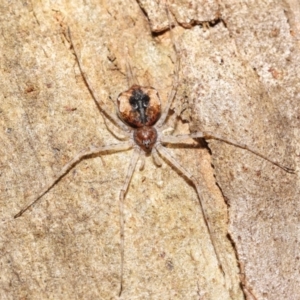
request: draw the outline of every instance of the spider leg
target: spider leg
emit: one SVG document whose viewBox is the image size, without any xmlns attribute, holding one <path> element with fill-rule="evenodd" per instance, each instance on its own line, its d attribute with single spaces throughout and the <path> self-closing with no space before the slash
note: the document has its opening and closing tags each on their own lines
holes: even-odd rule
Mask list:
<svg viewBox="0 0 300 300">
<path fill-rule="evenodd" d="M 155 164 L 156 165 L 159 167 L 163 166 L 162 165 L 162 162 L 160 158 L 156 149 L 157 148 L 153 148 L 152 151 L 152 157 Z"/>
<path fill-rule="evenodd" d="M 202 202 L 200 187 L 195 177 L 179 163 L 177 161 L 171 154 L 167 149 L 160 144 L 157 144 L 155 147 L 161 156 L 168 161 L 187 178 L 191 181 L 196 189 L 202 214 L 205 222 L 214 251 L 215 254 L 217 259 L 218 265 L 223 274 L 224 274 L 220 258 L 218 254 L 216 246 L 214 241 L 212 232 L 208 219 L 207 215 L 203 207 Z"/>
<path fill-rule="evenodd" d="M 126 57 L 127 55 L 126 64 L 126 75 L 128 83 L 128 86 L 131 87 L 134 85 L 140 85 L 137 78 L 136 77 L 133 72 L 130 62 L 130 57 L 128 51 L 129 53 L 127 46 L 126 48 Z"/>
<path fill-rule="evenodd" d="M 123 140 L 127 140 L 130 136 L 130 132 L 129 131 L 123 132 L 125 131 L 116 126 L 112 126 L 115 124 L 108 120 L 104 117 L 103 120 L 106 127 L 109 132 L 117 139 L 123 141 Z"/>
<path fill-rule="evenodd" d="M 255 149 L 246 145 L 225 137 L 221 135 L 217 134 L 208 131 L 206 132 L 198 132 L 186 135 L 170 136 L 172 135 L 166 136 L 162 136 L 161 138 L 161 142 L 164 143 L 169 143 L 174 144 L 179 143 L 189 138 L 196 138 L 213 139 L 225 142 L 226 143 L 243 149 L 247 150 L 271 163 L 276 166 L 289 173 L 294 173 L 295 171 L 294 169 L 284 166 L 277 162 L 272 160 L 265 155 L 264 155 L 260 153 Z"/>
<path fill-rule="evenodd" d="M 120 192 L 119 197 L 120 222 L 120 226 L 121 248 L 121 255 L 120 276 L 120 286 L 119 297 L 121 296 L 123 288 L 123 281 L 124 259 L 124 198 L 128 189 L 129 184 L 133 175 L 135 168 L 141 152 L 140 148 L 136 147 L 133 152 L 126 176 L 124 184 Z"/>
<path fill-rule="evenodd" d="M 205 138 L 204 134 L 202 132 L 197 132 L 197 133 L 178 135 L 162 135 L 161 138 L 161 143 L 166 144 L 164 143 L 175 144 L 182 143 L 182 142 L 187 140 L 190 139 L 201 138 Z"/>
<path fill-rule="evenodd" d="M 73 159 L 68 162 L 54 178 L 51 182 L 46 185 L 37 196 L 36 195 L 33 201 L 32 201 L 19 211 L 14 217 L 15 218 L 22 216 L 24 212 L 25 212 L 41 199 L 47 192 L 51 190 L 54 185 L 63 177 L 78 163 L 84 158 L 91 155 L 105 152 L 110 151 L 114 152 L 127 150 L 132 148 L 132 143 L 129 141 L 125 142 L 112 145 L 97 147 L 91 146 L 80 151 Z"/>
<path fill-rule="evenodd" d="M 145 153 L 141 152 L 140 159 L 140 164 L 139 171 L 142 171 L 144 169 L 145 165 L 145 157 L 146 159 L 145 155 L 146 157 Z"/>
<path fill-rule="evenodd" d="M 109 112 L 108 108 L 106 106 L 101 100 L 97 99 L 96 93 L 91 84 L 81 62 L 80 57 L 73 42 L 71 32 L 69 26 L 68 28 L 68 34 L 71 45 L 74 51 L 75 56 L 82 76 L 90 93 L 91 94 L 94 101 L 100 112 L 113 122 L 115 124 L 121 128 L 126 132 L 129 130 L 127 126 L 116 116 L 110 113 Z"/>
<path fill-rule="evenodd" d="M 168 6 L 167 1 L 166 1 L 165 5 L 167 17 L 168 17 L 170 33 L 171 38 L 176 55 L 176 59 L 174 72 L 173 79 L 172 87 L 171 91 L 168 96 L 167 104 L 163 111 L 159 120 L 157 124 L 158 129 L 160 127 L 164 124 L 167 117 L 173 100 L 176 94 L 179 80 L 180 60 L 178 52 L 178 48 L 173 35 L 172 27 L 171 23 L 170 14 Z"/>
</svg>

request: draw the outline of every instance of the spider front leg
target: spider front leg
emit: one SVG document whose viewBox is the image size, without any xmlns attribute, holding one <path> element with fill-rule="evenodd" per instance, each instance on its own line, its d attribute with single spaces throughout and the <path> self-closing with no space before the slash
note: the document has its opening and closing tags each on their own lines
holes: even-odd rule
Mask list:
<svg viewBox="0 0 300 300">
<path fill-rule="evenodd" d="M 203 206 L 200 187 L 194 175 L 193 175 L 180 164 L 170 153 L 167 149 L 160 144 L 158 143 L 155 147 L 158 152 L 162 157 L 168 161 L 189 180 L 190 180 L 196 189 L 202 214 L 208 231 L 212 246 L 213 246 L 214 252 L 217 259 L 218 265 L 224 275 L 224 271 L 221 262 L 214 240 L 213 236 L 213 232 L 211 229 L 206 212 Z"/>
<path fill-rule="evenodd" d="M 135 147 L 131 159 L 126 176 L 124 184 L 120 192 L 119 197 L 120 222 L 120 226 L 121 248 L 121 255 L 120 276 L 120 286 L 119 297 L 121 296 L 123 288 L 123 280 L 124 258 L 124 199 L 127 191 L 136 166 L 138 160 L 141 152 L 141 150 L 139 147 Z"/>
<path fill-rule="evenodd" d="M 88 89 L 92 97 L 100 112 L 109 119 L 116 125 L 120 128 L 122 129 L 126 132 L 128 132 L 128 128 L 117 116 L 110 113 L 109 114 L 109 110 L 103 102 L 97 98 L 95 90 L 93 89 L 86 72 L 85 73 L 83 65 L 81 62 L 80 56 L 73 42 L 71 32 L 69 27 L 68 30 L 68 36 L 72 47 L 74 51 L 75 57 L 79 67 L 81 74 Z"/>
<path fill-rule="evenodd" d="M 37 196 L 36 195 L 33 201 L 32 201 L 19 211 L 14 217 L 15 218 L 22 216 L 24 212 L 25 212 L 41 199 L 46 193 L 50 191 L 55 184 L 63 177 L 78 163 L 84 158 L 91 155 L 95 154 L 99 154 L 105 152 L 115 152 L 127 150 L 132 148 L 132 142 L 128 141 L 112 145 L 97 147 L 91 146 L 79 152 L 73 159 L 68 162 L 54 178 L 51 182 L 46 185 Z"/>
<path fill-rule="evenodd" d="M 190 134 L 173 136 L 172 135 L 164 136 L 161 137 L 161 142 L 164 143 L 176 144 L 181 143 L 185 140 L 189 139 L 190 138 L 196 138 L 213 139 L 225 142 L 226 143 L 243 149 L 247 150 L 271 163 L 276 166 L 289 173 L 293 173 L 296 171 L 295 170 L 289 167 L 284 166 L 277 162 L 272 160 L 266 156 L 260 153 L 255 149 L 245 144 L 239 143 L 231 139 L 229 139 L 221 135 L 207 131 L 205 132 L 198 132 Z"/>
<path fill-rule="evenodd" d="M 163 126 L 169 113 L 170 108 L 177 91 L 177 88 L 179 80 L 180 60 L 178 47 L 175 41 L 173 34 L 171 22 L 170 17 L 170 11 L 169 11 L 167 2 L 166 0 L 165 6 L 167 17 L 168 17 L 170 34 L 174 50 L 175 50 L 176 55 L 176 59 L 174 73 L 173 77 L 172 88 L 168 96 L 168 98 L 166 106 L 163 111 L 159 120 L 156 126 L 159 128 Z"/>
</svg>

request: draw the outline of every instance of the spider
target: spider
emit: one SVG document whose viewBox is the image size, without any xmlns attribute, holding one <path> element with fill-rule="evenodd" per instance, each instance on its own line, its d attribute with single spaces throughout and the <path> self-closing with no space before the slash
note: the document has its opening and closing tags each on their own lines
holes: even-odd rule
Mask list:
<svg viewBox="0 0 300 300">
<path fill-rule="evenodd" d="M 170 24 L 170 33 L 176 55 L 175 70 L 173 80 L 172 88 L 168 95 L 167 104 L 162 111 L 160 98 L 158 93 L 153 87 L 147 86 L 140 86 L 134 77 L 129 63 L 126 67 L 129 84 L 129 89 L 123 92 L 118 96 L 117 101 L 118 112 L 117 115 L 111 114 L 105 104 L 97 98 L 80 59 L 80 55 L 74 45 L 70 30 L 68 30 L 68 34 L 71 45 L 82 76 L 105 122 L 107 129 L 111 131 L 107 122 L 106 118 L 120 129 L 125 134 L 125 140 L 118 143 L 99 147 L 90 146 L 81 151 L 63 167 L 53 180 L 42 189 L 35 199 L 18 212 L 13 218 L 17 218 L 21 216 L 55 186 L 56 183 L 63 177 L 77 164 L 85 158 L 95 154 L 104 154 L 107 152 L 115 152 L 133 149 L 132 154 L 124 183 L 120 190 L 119 197 L 120 223 L 120 236 L 121 240 L 120 249 L 121 260 L 120 267 L 120 280 L 119 297 L 122 293 L 123 287 L 124 251 L 124 201 L 130 182 L 139 159 L 142 158 L 142 167 L 144 164 L 144 160 L 146 153 L 152 155 L 154 162 L 157 166 L 161 165 L 161 157 L 168 162 L 193 184 L 198 195 L 199 203 L 203 216 L 218 263 L 220 269 L 223 273 L 222 265 L 216 248 L 208 218 L 202 204 L 200 187 L 195 176 L 191 173 L 171 155 L 165 146 L 181 144 L 188 139 L 216 139 L 243 149 L 245 149 L 266 160 L 287 172 L 293 173 L 293 170 L 281 165 L 265 156 L 248 146 L 211 132 L 195 132 L 190 134 L 180 135 L 166 135 L 164 129 L 171 105 L 175 97 L 179 78 L 180 61 L 178 48 L 173 38 L 171 26 Z M 168 17 L 170 12 L 166 9 Z"/>
</svg>

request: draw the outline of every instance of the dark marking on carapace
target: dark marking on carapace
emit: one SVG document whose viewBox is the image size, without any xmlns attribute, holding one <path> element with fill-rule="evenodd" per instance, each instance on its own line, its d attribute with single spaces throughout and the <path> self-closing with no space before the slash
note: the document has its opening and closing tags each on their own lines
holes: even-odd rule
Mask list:
<svg viewBox="0 0 300 300">
<path fill-rule="evenodd" d="M 146 111 L 149 104 L 150 99 L 148 95 L 144 93 L 143 92 L 140 88 L 138 88 L 133 90 L 132 95 L 129 100 L 129 102 L 133 110 L 138 112 L 141 121 L 145 126 L 146 120 L 148 120 L 148 116 L 146 115 Z"/>
<path fill-rule="evenodd" d="M 127 124 L 133 127 L 137 128 L 145 126 L 153 126 L 160 117 L 161 108 L 161 104 L 160 99 L 158 93 L 154 88 L 150 87 L 142 87 L 138 85 L 133 85 L 130 89 L 120 94 L 117 100 L 119 112 L 119 117 Z"/>
</svg>

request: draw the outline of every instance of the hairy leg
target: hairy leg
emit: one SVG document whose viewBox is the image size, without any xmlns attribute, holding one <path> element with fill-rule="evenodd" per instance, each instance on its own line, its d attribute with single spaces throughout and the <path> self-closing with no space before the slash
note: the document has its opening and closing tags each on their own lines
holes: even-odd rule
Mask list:
<svg viewBox="0 0 300 300">
<path fill-rule="evenodd" d="M 168 150 L 161 145 L 157 143 L 156 148 L 158 152 L 162 157 L 168 161 L 188 179 L 191 181 L 196 189 L 202 214 L 205 222 L 214 251 L 215 254 L 217 259 L 218 265 L 223 274 L 224 274 L 220 258 L 217 251 L 213 236 L 213 232 L 208 221 L 207 215 L 205 210 L 203 207 L 201 195 L 200 187 L 195 177 L 187 170 L 170 154 Z"/>
<path fill-rule="evenodd" d="M 120 219 L 120 225 L 121 247 L 121 256 L 120 275 L 120 287 L 119 296 L 121 296 L 123 289 L 123 281 L 124 259 L 124 199 L 132 177 L 138 160 L 141 152 L 141 148 L 135 148 L 133 153 L 131 159 L 127 172 L 123 187 L 122 188 L 119 195 L 119 199 Z"/>
<path fill-rule="evenodd" d="M 244 144 L 240 143 L 228 138 L 221 135 L 210 132 L 198 132 L 190 134 L 184 135 L 171 136 L 173 135 L 163 136 L 161 138 L 161 143 L 178 144 L 179 144 L 190 138 L 194 139 L 195 138 L 203 138 L 207 140 L 209 139 L 213 139 L 225 142 L 226 143 L 243 149 L 247 150 L 260 157 L 273 164 L 280 168 L 286 172 L 290 173 L 294 173 L 294 169 L 284 166 L 281 164 L 268 158 L 267 156 L 260 153 L 255 149 Z"/>
<path fill-rule="evenodd" d="M 111 114 L 106 106 L 102 101 L 97 98 L 95 90 L 93 89 L 91 84 L 85 71 L 80 59 L 80 57 L 76 48 L 74 45 L 71 34 L 70 28 L 68 28 L 68 34 L 72 48 L 73 48 L 74 52 L 80 71 L 88 89 L 92 97 L 100 112 L 109 119 L 116 125 L 118 126 L 126 132 L 128 132 L 129 128 L 115 115 Z"/>
<path fill-rule="evenodd" d="M 49 191 L 50 191 L 53 186 L 63 177 L 78 163 L 84 158 L 91 155 L 95 154 L 99 154 L 107 151 L 112 152 L 123 151 L 132 148 L 132 144 L 129 140 L 128 142 L 124 142 L 112 145 L 97 147 L 91 146 L 82 150 L 71 160 L 64 166 L 61 170 L 52 180 L 52 181 L 47 184 L 46 185 L 37 196 L 35 196 L 33 200 L 18 212 L 13 218 L 17 218 L 23 215 L 23 213 L 33 206 L 36 203 Z"/>
<path fill-rule="evenodd" d="M 159 120 L 156 125 L 158 128 L 164 125 L 170 109 L 170 107 L 175 96 L 176 95 L 179 78 L 180 62 L 178 47 L 173 36 L 172 26 L 171 23 L 170 14 L 167 2 L 166 0 L 165 5 L 166 13 L 168 18 L 170 34 L 173 45 L 176 55 L 176 59 L 174 72 L 173 79 L 172 88 L 168 96 L 168 98 L 166 106 L 163 111 Z"/>
</svg>

